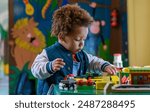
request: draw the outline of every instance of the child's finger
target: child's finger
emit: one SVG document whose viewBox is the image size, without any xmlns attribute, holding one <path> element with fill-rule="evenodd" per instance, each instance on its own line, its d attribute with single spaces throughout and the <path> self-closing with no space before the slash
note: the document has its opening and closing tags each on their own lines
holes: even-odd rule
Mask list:
<svg viewBox="0 0 150 112">
<path fill-rule="evenodd" d="M 53 63 L 52 67 L 54 71 L 57 71 L 64 67 L 65 63 L 63 62 L 59 62 L 61 63 Z"/>
<path fill-rule="evenodd" d="M 114 66 L 108 66 L 107 68 L 106 66 L 106 71 L 110 74 L 116 74 L 117 70 L 116 69 Z"/>
<path fill-rule="evenodd" d="M 107 71 L 109 74 L 113 74 L 113 69 L 112 71 L 109 67 L 107 70 Z"/>
<path fill-rule="evenodd" d="M 53 67 L 59 68 L 63 68 L 64 66 L 65 65 L 57 64 Z"/>
<path fill-rule="evenodd" d="M 118 71 L 116 67 L 114 66 L 112 66 L 113 75 L 114 73 L 115 75 Z"/>
<path fill-rule="evenodd" d="M 61 66 L 54 65 L 53 67 L 53 71 L 57 71 L 60 70 Z"/>
<path fill-rule="evenodd" d="M 65 64 L 66 63 L 62 60 L 64 59 L 58 58 L 55 60 L 55 64 L 60 64 L 64 66 Z"/>
<path fill-rule="evenodd" d="M 53 71 L 57 71 L 61 69 L 58 67 L 54 67 Z"/>
<path fill-rule="evenodd" d="M 65 62 L 61 61 L 56 61 L 55 64 L 58 65 L 64 66 L 65 64 Z"/>
<path fill-rule="evenodd" d="M 63 59 L 61 58 L 56 58 L 55 61 L 63 61 Z"/>
</svg>

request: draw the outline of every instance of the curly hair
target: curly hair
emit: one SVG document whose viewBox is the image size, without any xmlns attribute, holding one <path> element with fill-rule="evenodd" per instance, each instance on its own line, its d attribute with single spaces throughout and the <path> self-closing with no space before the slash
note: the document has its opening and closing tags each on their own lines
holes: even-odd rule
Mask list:
<svg viewBox="0 0 150 112">
<path fill-rule="evenodd" d="M 72 32 L 74 27 L 77 26 L 83 26 L 88 27 L 88 25 L 90 25 L 93 21 L 93 19 L 87 11 L 81 8 L 79 7 L 81 6 L 75 5 L 77 4 L 73 5 L 68 4 L 64 6 L 59 8 L 59 9 L 55 11 L 52 19 L 52 24 L 51 35 L 55 36 L 59 36 L 58 35 L 60 32 L 65 36 Z"/>
</svg>

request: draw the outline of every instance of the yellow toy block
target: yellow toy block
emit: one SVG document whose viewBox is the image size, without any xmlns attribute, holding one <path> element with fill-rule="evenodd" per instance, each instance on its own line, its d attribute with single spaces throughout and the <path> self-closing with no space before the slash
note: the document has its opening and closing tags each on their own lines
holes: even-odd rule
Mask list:
<svg viewBox="0 0 150 112">
<path fill-rule="evenodd" d="M 119 77 L 117 75 L 113 75 L 112 77 L 111 75 L 111 79 L 112 83 L 117 84 L 119 84 Z"/>
<path fill-rule="evenodd" d="M 96 81 L 96 90 L 103 90 L 107 82 Z"/>
</svg>

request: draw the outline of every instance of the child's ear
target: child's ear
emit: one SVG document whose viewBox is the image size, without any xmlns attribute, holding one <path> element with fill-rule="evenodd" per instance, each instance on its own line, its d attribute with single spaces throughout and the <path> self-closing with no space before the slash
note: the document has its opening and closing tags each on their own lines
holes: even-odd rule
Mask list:
<svg viewBox="0 0 150 112">
<path fill-rule="evenodd" d="M 62 41 L 65 41 L 64 36 L 62 32 L 61 31 L 58 35 L 58 39 Z"/>
</svg>

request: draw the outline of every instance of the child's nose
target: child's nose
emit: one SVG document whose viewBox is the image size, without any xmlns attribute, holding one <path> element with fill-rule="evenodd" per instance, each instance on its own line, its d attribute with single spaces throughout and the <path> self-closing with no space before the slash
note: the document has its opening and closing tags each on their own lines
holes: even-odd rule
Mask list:
<svg viewBox="0 0 150 112">
<path fill-rule="evenodd" d="M 81 47 L 84 46 L 84 41 L 81 41 L 79 46 Z"/>
</svg>

